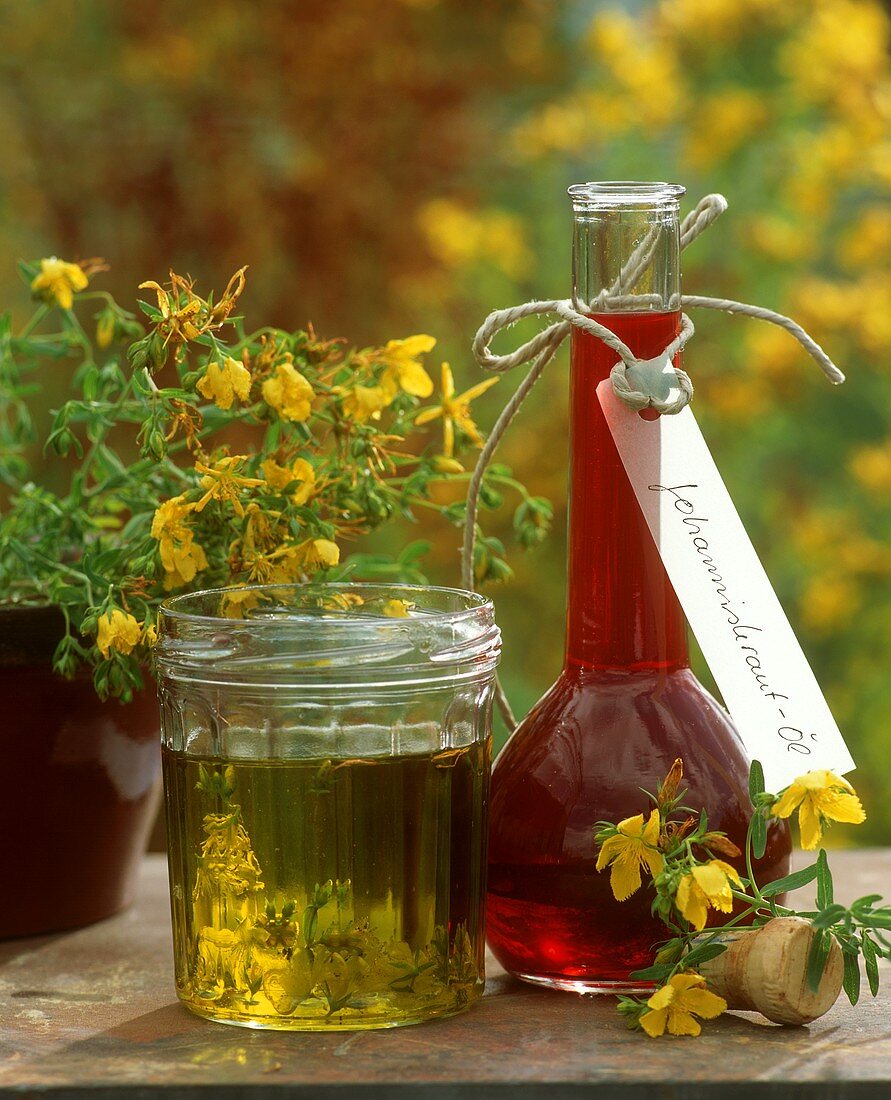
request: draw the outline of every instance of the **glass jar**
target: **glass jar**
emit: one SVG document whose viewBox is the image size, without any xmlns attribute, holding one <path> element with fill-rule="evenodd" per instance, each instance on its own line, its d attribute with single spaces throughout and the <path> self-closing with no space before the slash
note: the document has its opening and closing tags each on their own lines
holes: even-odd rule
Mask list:
<svg viewBox="0 0 891 1100">
<path fill-rule="evenodd" d="M 191 1011 L 215 1020 L 260 1027 L 311 1030 L 366 1029 L 413 1023 L 460 1012 L 480 996 L 484 985 L 484 902 L 491 703 L 501 640 L 488 599 L 444 587 L 307 584 L 207 591 L 173 598 L 163 606 L 156 655 L 160 695 L 176 981 L 179 997 Z"/>
</svg>

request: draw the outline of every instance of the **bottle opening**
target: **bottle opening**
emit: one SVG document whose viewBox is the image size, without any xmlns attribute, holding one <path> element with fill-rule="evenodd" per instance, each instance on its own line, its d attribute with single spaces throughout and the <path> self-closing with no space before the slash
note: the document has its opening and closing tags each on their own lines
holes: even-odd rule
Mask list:
<svg viewBox="0 0 891 1100">
<path fill-rule="evenodd" d="M 571 185 L 568 189 L 568 193 L 573 203 L 574 209 L 583 211 L 591 208 L 616 207 L 678 207 L 680 199 L 686 189 L 682 185 L 658 181 L 592 181 Z"/>
</svg>

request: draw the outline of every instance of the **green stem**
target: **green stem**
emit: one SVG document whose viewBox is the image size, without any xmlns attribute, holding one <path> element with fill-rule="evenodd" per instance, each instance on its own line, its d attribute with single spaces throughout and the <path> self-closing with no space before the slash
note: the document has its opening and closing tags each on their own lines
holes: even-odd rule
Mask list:
<svg viewBox="0 0 891 1100">
<path fill-rule="evenodd" d="M 759 889 L 753 868 L 753 854 L 752 839 L 753 823 L 755 816 L 761 811 L 756 808 L 749 822 L 747 833 L 745 847 L 746 867 L 751 890 L 760 905 L 764 905 L 765 901 Z"/>
<path fill-rule="evenodd" d="M 47 315 L 50 311 L 50 305 L 42 304 L 35 312 L 18 335 L 19 340 L 28 337 Z"/>
</svg>

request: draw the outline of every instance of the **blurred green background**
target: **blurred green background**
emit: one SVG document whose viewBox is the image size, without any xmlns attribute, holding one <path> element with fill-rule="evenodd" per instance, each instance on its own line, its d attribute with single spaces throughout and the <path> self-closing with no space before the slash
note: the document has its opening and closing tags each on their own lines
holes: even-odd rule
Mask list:
<svg viewBox="0 0 891 1100">
<path fill-rule="evenodd" d="M 565 185 L 582 179 L 666 179 L 686 183 L 691 200 L 716 189 L 729 198 L 731 211 L 684 255 L 686 290 L 735 297 L 795 314 L 849 375 L 848 384 L 834 391 L 791 338 L 769 326 L 700 312 L 686 364 L 697 385 L 696 411 L 751 532 L 859 763 L 855 781 L 871 813 L 857 840 L 891 843 L 891 644 L 891 359 L 891 72 L 888 12 L 878 0 L 672 0 L 604 4 L 591 1 L 336 0 L 158 0 L 150 6 L 83 0 L 20 0 L 4 8 L 0 90 L 0 297 L 15 308 L 28 306 L 14 270 L 17 258 L 104 256 L 112 266 L 101 282 L 131 306 L 137 282 L 177 269 L 220 289 L 236 266 L 251 264 L 244 309 L 251 319 L 297 328 L 311 320 L 320 333 L 370 345 L 419 331 L 434 334 L 462 389 L 479 379 L 468 345 L 479 322 L 494 307 L 569 293 L 569 221 Z M 555 535 L 543 549 L 511 554 L 517 577 L 494 593 L 506 639 L 504 679 L 517 710 L 525 710 L 556 676 L 563 652 L 566 357 L 544 377 L 500 455 L 531 488 L 556 503 Z M 419 532 L 435 540 L 428 573 L 441 583 L 458 580 L 457 533 L 445 527 Z M 490 425 L 515 380 L 506 379 L 475 406 L 481 426 Z M 486 521 L 510 543 L 510 509 Z"/>
</svg>

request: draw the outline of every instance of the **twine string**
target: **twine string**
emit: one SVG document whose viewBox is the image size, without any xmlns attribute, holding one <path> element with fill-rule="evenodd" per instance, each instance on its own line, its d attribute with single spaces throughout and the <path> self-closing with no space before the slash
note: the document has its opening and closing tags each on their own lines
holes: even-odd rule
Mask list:
<svg viewBox="0 0 891 1100">
<path fill-rule="evenodd" d="M 530 363 L 526 376 L 499 415 L 480 454 L 469 483 L 466 500 L 461 575 L 464 589 L 474 590 L 473 567 L 477 533 L 480 492 L 488 466 L 518 410 L 574 326 L 593 335 L 617 353 L 620 359 L 610 373 L 611 386 L 622 401 L 638 411 L 650 406 L 667 415 L 677 414 L 693 397 L 692 379 L 680 368 L 674 367 L 674 384 L 667 396 L 632 385 L 646 380 L 643 364 L 616 334 L 590 316 L 590 312 L 603 312 L 628 300 L 642 304 L 653 296 L 630 294 L 649 266 L 657 248 L 661 227 L 655 227 L 648 232 L 621 269 L 614 283 L 586 308 L 577 300 L 536 300 L 490 313 L 478 330 L 471 349 L 481 369 L 499 374 Z M 758 319 L 778 326 L 791 334 L 817 363 L 829 381 L 837 386 L 846 378 L 823 349 L 801 326 L 790 318 L 767 308 L 734 300 L 683 294 L 678 302 L 681 308 L 706 308 Z M 683 220 L 680 227 L 680 247 L 682 251 L 715 222 L 728 207 L 726 199 L 717 193 L 705 196 Z M 496 334 L 527 317 L 550 315 L 561 318 L 514 350 L 500 356 L 490 349 Z M 693 324 L 685 312 L 681 314 L 680 332 L 657 359 L 669 363 L 695 332 Z M 516 729 L 517 722 L 499 679 L 495 679 L 495 697 L 509 733 Z"/>
</svg>

